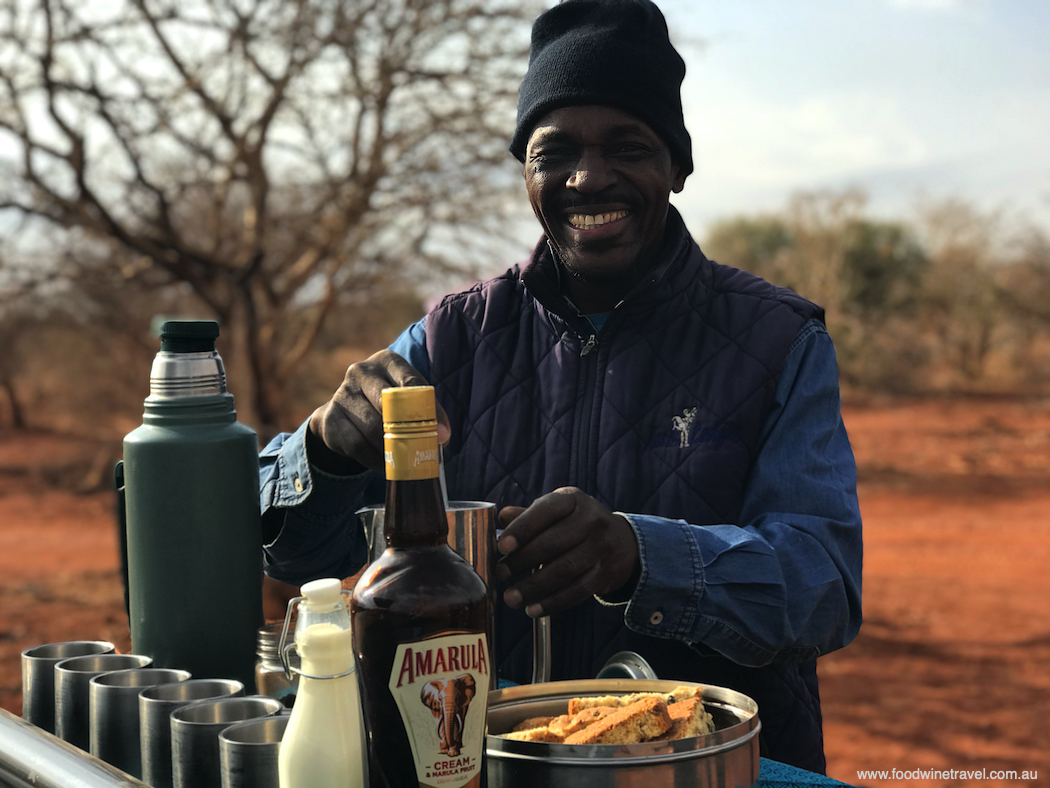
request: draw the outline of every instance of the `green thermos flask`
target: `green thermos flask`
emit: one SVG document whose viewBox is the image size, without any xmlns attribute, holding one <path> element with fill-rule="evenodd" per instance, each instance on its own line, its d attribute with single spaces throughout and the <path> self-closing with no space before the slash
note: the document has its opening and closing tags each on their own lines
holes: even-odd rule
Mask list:
<svg viewBox="0 0 1050 788">
<path fill-rule="evenodd" d="M 126 510 L 129 615 L 133 653 L 151 656 L 156 667 L 186 669 L 196 678 L 232 678 L 254 688 L 257 631 L 263 622 L 261 591 L 262 569 L 257 433 L 237 421 L 232 395 L 226 391 L 225 370 L 214 345 L 220 329 L 215 321 L 168 321 L 161 326 L 161 348 L 153 363 L 142 425 L 123 439 L 123 463 Z"/>
</svg>

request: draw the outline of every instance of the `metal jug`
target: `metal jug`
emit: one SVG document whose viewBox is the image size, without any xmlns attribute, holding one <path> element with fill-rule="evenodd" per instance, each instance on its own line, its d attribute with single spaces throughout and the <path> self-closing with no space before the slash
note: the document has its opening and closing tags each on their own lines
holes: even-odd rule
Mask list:
<svg viewBox="0 0 1050 788">
<path fill-rule="evenodd" d="M 471 564 L 488 587 L 493 611 L 497 602 L 494 570 L 498 555 L 496 546 L 498 522 L 495 503 L 475 501 L 450 501 L 447 506 L 448 542 L 453 549 Z M 551 669 L 551 641 L 549 617 L 543 616 L 533 621 L 533 684 L 549 682 Z M 644 659 L 633 652 L 621 652 L 612 656 L 599 673 L 598 678 L 613 678 L 656 679 L 656 674 Z M 363 507 L 356 512 L 363 526 L 368 546 L 368 559 L 371 564 L 386 548 L 383 529 L 385 509 L 382 505 Z M 490 651 L 494 646 L 494 620 L 490 625 Z"/>
<path fill-rule="evenodd" d="M 480 501 L 451 501 L 447 503 L 448 545 L 473 566 L 488 588 L 493 612 L 497 603 L 495 569 L 498 553 L 496 546 L 498 522 L 495 503 Z M 373 561 L 387 548 L 383 530 L 384 524 L 385 506 L 368 506 L 357 511 L 363 527 L 368 545 L 369 562 Z M 549 680 L 550 651 L 549 621 L 545 618 L 538 620 L 534 627 L 534 682 Z M 489 626 L 490 653 L 495 653 L 494 615 Z"/>
</svg>

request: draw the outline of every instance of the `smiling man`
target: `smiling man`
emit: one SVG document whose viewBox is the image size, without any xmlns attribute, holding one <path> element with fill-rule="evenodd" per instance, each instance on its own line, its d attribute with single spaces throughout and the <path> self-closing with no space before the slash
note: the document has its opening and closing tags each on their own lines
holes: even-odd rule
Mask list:
<svg viewBox="0 0 1050 788">
<path fill-rule="evenodd" d="M 559 262 L 571 277 L 565 282 L 573 302 L 586 313 L 609 311 L 648 274 L 659 258 L 669 209 L 668 194 L 682 191 L 685 178 L 682 166 L 674 162 L 666 144 L 646 123 L 615 107 L 597 105 L 554 109 L 538 120 L 526 146 L 524 174 L 530 201 Z"/>
<path fill-rule="evenodd" d="M 705 258 L 669 201 L 694 169 L 679 96 L 685 70 L 657 7 L 647 0 L 567 0 L 543 14 L 534 24 L 529 68 L 519 94 L 518 123 L 509 149 L 522 162 L 526 192 L 544 233 L 527 263 L 444 301 L 385 350 L 351 367 L 334 396 L 293 434 L 280 436 L 262 452 L 262 500 L 268 574 L 296 585 L 319 576 L 351 576 L 364 562 L 367 548 L 353 511 L 381 499 L 382 433 L 379 392 L 388 385 L 435 385 L 450 498 L 497 502 L 502 525 L 496 664 L 501 678 L 522 684 L 531 676 L 531 617 L 552 616 L 552 679 L 592 678 L 613 654 L 629 649 L 645 657 L 659 677 L 728 686 L 757 700 L 763 725 L 762 754 L 821 773 L 825 769 L 815 658 L 850 642 L 860 628 L 861 524 L 855 489 L 855 465 L 840 415 L 836 363 L 820 308 L 789 291 Z"/>
</svg>

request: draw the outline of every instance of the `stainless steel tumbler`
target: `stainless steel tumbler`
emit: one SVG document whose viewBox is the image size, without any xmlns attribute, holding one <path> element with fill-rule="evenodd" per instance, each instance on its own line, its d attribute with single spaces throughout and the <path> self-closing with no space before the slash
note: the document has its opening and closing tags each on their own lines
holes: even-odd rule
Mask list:
<svg viewBox="0 0 1050 788">
<path fill-rule="evenodd" d="M 88 750 L 90 742 L 89 706 L 89 683 L 92 678 L 102 673 L 125 669 L 151 667 L 152 659 L 146 656 L 131 654 L 102 654 L 76 657 L 58 662 L 55 666 L 55 698 L 56 736 L 84 750 Z"/>
<path fill-rule="evenodd" d="M 73 657 L 115 652 L 114 644 L 103 641 L 69 641 L 42 645 L 23 651 L 21 655 L 23 719 L 50 733 L 55 733 L 55 710 L 54 667 L 57 662 Z"/>
<path fill-rule="evenodd" d="M 174 710 L 199 701 L 228 697 L 239 697 L 244 695 L 244 685 L 239 681 L 231 679 L 190 679 L 179 683 L 155 686 L 142 690 L 138 696 L 140 724 L 140 744 L 143 781 L 156 788 L 172 788 L 173 780 L 170 716 Z"/>
<path fill-rule="evenodd" d="M 448 501 L 446 513 L 448 524 L 448 545 L 471 564 L 488 587 L 493 618 L 489 630 L 490 653 L 496 654 L 495 610 L 498 602 L 495 568 L 499 555 L 496 545 L 498 525 L 496 504 L 482 501 Z M 532 683 L 544 683 L 549 681 L 551 666 L 551 638 L 549 617 L 545 616 L 533 621 L 533 669 Z M 371 564 L 387 548 L 384 534 L 385 506 L 377 505 L 361 508 L 356 512 L 364 530 L 368 547 L 368 559 Z"/>
<path fill-rule="evenodd" d="M 496 532 L 497 526 L 496 505 L 490 502 L 474 501 L 450 501 L 446 511 L 449 530 L 447 544 L 472 565 L 489 588 L 495 587 L 495 565 L 498 555 L 496 548 Z M 384 534 L 385 506 L 369 506 L 358 510 L 357 514 L 363 526 L 368 546 L 369 563 L 373 561 L 387 548 Z"/>
<path fill-rule="evenodd" d="M 171 715 L 173 782 L 174 788 L 221 788 L 219 733 L 235 723 L 275 715 L 284 708 L 282 702 L 263 696 L 246 696 L 248 697 L 212 700 L 191 704 L 175 710 Z"/>
<path fill-rule="evenodd" d="M 89 741 L 91 754 L 135 777 L 141 777 L 140 722 L 138 696 L 147 687 L 184 681 L 190 678 L 189 671 L 157 668 L 140 668 L 104 673 L 92 678 L 89 683 Z"/>
<path fill-rule="evenodd" d="M 278 757 L 281 742 L 290 716 L 282 715 L 233 724 L 219 734 L 221 781 L 222 788 L 279 788 Z"/>
</svg>

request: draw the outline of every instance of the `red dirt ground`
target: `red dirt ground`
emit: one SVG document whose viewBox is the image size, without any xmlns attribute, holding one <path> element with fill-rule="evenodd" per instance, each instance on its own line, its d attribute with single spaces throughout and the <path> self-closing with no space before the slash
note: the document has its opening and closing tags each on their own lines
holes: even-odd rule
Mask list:
<svg viewBox="0 0 1050 788">
<path fill-rule="evenodd" d="M 970 785 L 1050 786 L 1050 401 L 939 400 L 852 405 L 843 411 L 859 463 L 861 504 L 865 519 L 864 628 L 854 644 L 821 660 L 820 669 L 829 775 L 850 784 L 929 786 Z M 109 639 L 126 651 L 130 646 L 119 575 L 111 493 L 99 492 L 77 495 L 55 486 L 75 479 L 77 469 L 100 465 L 98 445 L 49 435 L 0 432 L 0 708 L 21 711 L 19 652 L 36 644 L 73 639 Z M 987 779 L 859 779 L 858 770 L 986 770 Z M 992 779 L 992 770 L 1037 771 L 1036 780 Z"/>
</svg>

